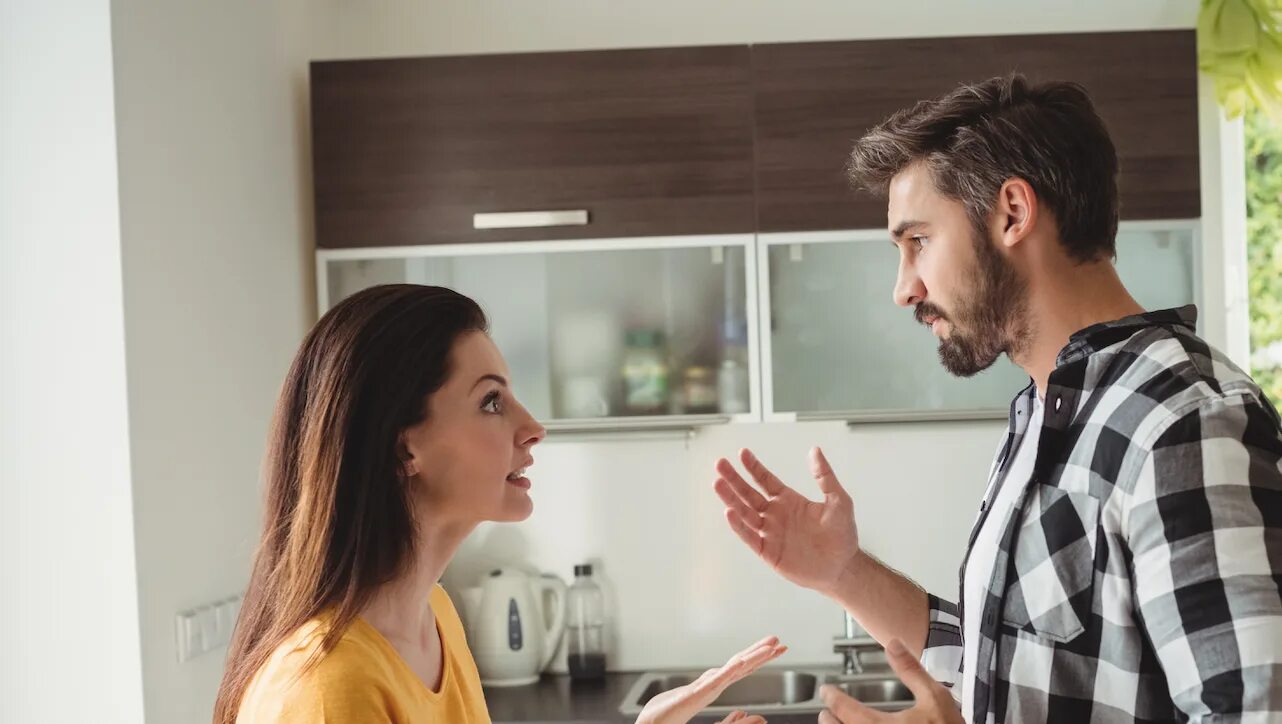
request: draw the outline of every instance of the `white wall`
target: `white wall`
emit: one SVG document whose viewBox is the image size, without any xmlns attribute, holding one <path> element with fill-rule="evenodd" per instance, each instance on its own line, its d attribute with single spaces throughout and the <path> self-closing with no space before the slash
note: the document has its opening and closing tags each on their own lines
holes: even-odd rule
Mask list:
<svg viewBox="0 0 1282 724">
<path fill-rule="evenodd" d="M 259 527 L 261 462 L 269 416 L 286 368 L 310 318 L 310 252 L 303 233 L 303 151 L 289 87 L 298 63 L 290 61 L 297 18 L 288 14 L 290 6 L 246 0 L 212 3 L 161 3 L 144 0 L 118 0 L 113 6 L 124 294 L 142 650 L 148 722 L 208 722 L 223 663 L 222 650 L 179 665 L 174 646 L 174 613 L 244 590 Z"/>
<path fill-rule="evenodd" d="M 1198 3 L 1194 0 L 1080 0 L 1073 2 L 1035 2 L 1008 0 L 882 2 L 871 0 L 656 0 L 647 1 L 547 0 L 524 2 L 517 0 L 367 0 L 338 4 L 336 57 L 409 56 L 630 47 L 645 47 L 845 39 L 1097 31 L 1193 27 Z"/>
<path fill-rule="evenodd" d="M 611 666 L 625 668 L 706 665 L 768 631 L 779 633 L 793 646 L 790 661 L 834 661 L 829 639 L 841 629 L 837 607 L 781 581 L 747 553 L 725 526 L 710 487 L 712 461 L 747 444 L 811 494 L 816 492 L 806 473 L 805 452 L 811 444 L 823 444 L 854 494 L 863 537 L 868 548 L 939 594 L 955 596 L 957 567 L 1002 427 L 1000 423 L 888 426 L 850 430 L 835 422 L 800 425 L 745 425 L 707 430 L 686 445 L 680 442 L 546 443 L 532 472 L 536 509 L 532 520 L 518 526 L 487 526 L 470 539 L 446 578 L 451 589 L 467 585 L 495 562 L 521 562 L 569 576 L 576 561 L 598 557 L 614 598 L 618 629 Z M 325 44 L 313 46 L 313 58 L 383 57 L 889 37 L 1102 31 L 1193 27 L 1198 4 L 1195 0 L 1091 0 L 1073 3 L 1032 3 L 1021 0 L 892 3 L 833 0 L 776 1 L 658 0 L 625 3 L 590 0 L 545 0 L 535 3 L 488 0 L 419 1 L 373 0 L 338 4 L 336 22 L 325 27 Z M 1206 238 L 1208 260 L 1221 254 L 1218 238 Z M 1224 325 L 1211 324 L 1212 341 L 1223 345 Z M 1219 318 L 1225 313 L 1218 297 L 1205 311 Z"/>
<path fill-rule="evenodd" d="M 536 512 L 520 525 L 487 525 L 470 537 L 445 578 L 451 592 L 475 583 L 485 571 L 499 564 L 514 564 L 553 572 L 570 579 L 574 564 L 592 559 L 607 588 L 614 616 L 610 666 L 619 670 L 710 665 L 766 634 L 779 634 L 791 648 L 783 663 L 835 663 L 830 638 L 841 631 L 841 609 L 817 594 L 794 587 L 768 569 L 731 533 L 722 516 L 722 506 L 711 489 L 713 464 L 720 455 L 734 458 L 739 446 L 750 447 L 787 482 L 814 500 L 820 495 L 808 472 L 806 455 L 810 445 L 821 445 L 853 498 L 863 544 L 870 551 L 936 593 L 955 599 L 958 561 L 984 488 L 986 471 L 1004 426 L 992 422 L 865 426 L 849 431 L 843 423 L 753 424 L 709 428 L 688 441 L 549 442 L 537 447 L 531 475 Z"/>
<path fill-rule="evenodd" d="M 106 0 L 54 3 L 39 0 L 0 2 L 0 229 L 0 722 L 141 722 L 143 715 L 143 686 L 139 642 L 124 343 L 110 19 Z"/>
</svg>

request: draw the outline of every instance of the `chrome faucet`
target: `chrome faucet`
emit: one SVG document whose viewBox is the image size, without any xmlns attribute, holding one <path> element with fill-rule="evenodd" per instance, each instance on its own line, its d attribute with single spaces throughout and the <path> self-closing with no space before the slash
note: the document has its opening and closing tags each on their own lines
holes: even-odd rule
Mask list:
<svg viewBox="0 0 1282 724">
<path fill-rule="evenodd" d="M 864 631 L 847 610 L 844 614 L 844 636 L 834 637 L 833 652 L 842 654 L 843 668 L 843 674 L 850 675 L 863 673 L 864 669 L 861 654 L 866 651 L 882 649 L 881 645 Z"/>
</svg>

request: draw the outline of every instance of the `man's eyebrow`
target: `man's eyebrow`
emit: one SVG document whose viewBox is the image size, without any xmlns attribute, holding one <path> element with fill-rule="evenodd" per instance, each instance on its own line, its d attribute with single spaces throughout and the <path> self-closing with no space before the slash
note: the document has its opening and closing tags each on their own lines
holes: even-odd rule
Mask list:
<svg viewBox="0 0 1282 724">
<path fill-rule="evenodd" d="M 906 232 L 913 228 L 925 225 L 925 222 L 918 220 L 907 220 L 900 223 L 890 232 L 893 242 L 898 242 Z"/>
</svg>

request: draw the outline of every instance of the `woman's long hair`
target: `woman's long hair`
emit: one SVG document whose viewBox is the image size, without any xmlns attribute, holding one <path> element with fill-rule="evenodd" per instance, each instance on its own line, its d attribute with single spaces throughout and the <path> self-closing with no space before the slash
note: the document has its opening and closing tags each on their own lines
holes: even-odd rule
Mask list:
<svg viewBox="0 0 1282 724">
<path fill-rule="evenodd" d="M 214 722 L 232 724 L 251 680 L 273 651 L 302 625 L 326 610 L 333 615 L 319 652 L 330 651 L 379 586 L 402 574 L 413 559 L 416 535 L 411 492 L 403 475 L 398 447 L 401 432 L 425 419 L 427 398 L 448 380 L 451 348 L 462 333 L 487 330 L 487 319 L 475 301 L 446 288 L 401 284 L 372 287 L 345 299 L 330 310 L 308 334 L 292 364 L 276 407 L 265 464 L 266 497 L 262 536 L 215 705 Z"/>
</svg>

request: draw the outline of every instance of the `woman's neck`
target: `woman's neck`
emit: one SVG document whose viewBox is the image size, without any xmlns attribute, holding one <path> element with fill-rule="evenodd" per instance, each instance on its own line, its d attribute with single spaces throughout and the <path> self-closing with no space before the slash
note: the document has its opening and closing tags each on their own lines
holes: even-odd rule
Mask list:
<svg viewBox="0 0 1282 724">
<path fill-rule="evenodd" d="M 454 554 L 475 525 L 420 523 L 413 561 L 404 574 L 380 587 L 360 615 L 391 642 L 401 645 L 431 647 L 435 645 L 436 637 L 435 615 L 430 606 L 430 596 Z"/>
</svg>

